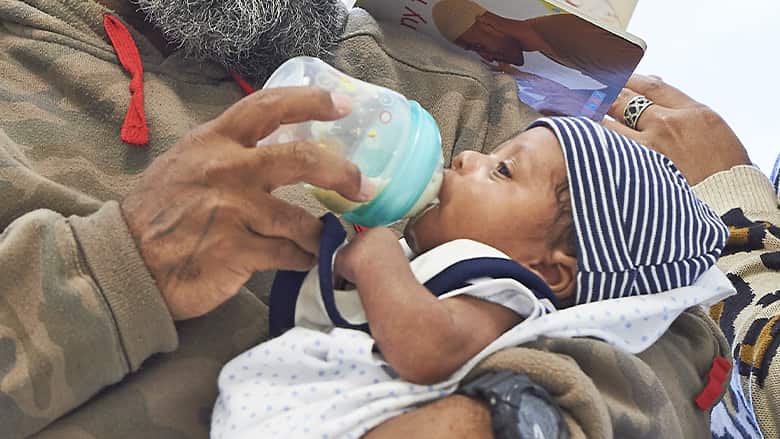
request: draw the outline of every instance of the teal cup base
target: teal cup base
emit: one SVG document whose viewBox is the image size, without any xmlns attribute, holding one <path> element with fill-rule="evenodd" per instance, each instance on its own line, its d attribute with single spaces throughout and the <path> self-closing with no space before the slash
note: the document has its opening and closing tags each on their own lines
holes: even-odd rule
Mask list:
<svg viewBox="0 0 780 439">
<path fill-rule="evenodd" d="M 441 160 L 441 138 L 438 126 L 432 116 L 415 101 L 409 100 L 411 126 L 407 138 L 399 140 L 400 144 L 399 148 L 403 148 L 401 160 L 396 168 L 395 174 L 391 175 L 386 186 L 374 199 L 355 210 L 344 214 L 344 219 L 358 225 L 369 227 L 389 225 L 403 218 L 413 207 L 431 180 Z"/>
</svg>

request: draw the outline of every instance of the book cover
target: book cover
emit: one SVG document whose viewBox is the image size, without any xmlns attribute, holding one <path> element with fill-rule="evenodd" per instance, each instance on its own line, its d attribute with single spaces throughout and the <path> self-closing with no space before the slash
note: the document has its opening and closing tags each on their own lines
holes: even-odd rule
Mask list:
<svg viewBox="0 0 780 439">
<path fill-rule="evenodd" d="M 575 11 L 599 24 L 623 31 L 627 29 L 631 17 L 637 4 L 637 0 L 559 0 L 563 10 L 570 11 Z"/>
<path fill-rule="evenodd" d="M 410 32 L 426 33 L 456 53 L 479 59 L 494 71 L 512 75 L 517 80 L 519 99 L 544 115 L 562 115 L 585 116 L 595 120 L 602 119 L 643 56 L 645 45 L 643 41 L 623 31 L 623 20 L 630 18 L 629 7 L 622 8 L 621 16 L 612 3 L 628 6 L 636 0 L 359 0 L 358 4 L 380 21 L 393 22 Z"/>
</svg>

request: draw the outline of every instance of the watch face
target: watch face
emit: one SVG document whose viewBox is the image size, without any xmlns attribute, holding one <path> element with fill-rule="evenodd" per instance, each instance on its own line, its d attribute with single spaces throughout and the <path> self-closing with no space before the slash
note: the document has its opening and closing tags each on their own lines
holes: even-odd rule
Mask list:
<svg viewBox="0 0 780 439">
<path fill-rule="evenodd" d="M 518 438 L 541 439 L 557 439 L 561 437 L 561 423 L 562 419 L 558 408 L 529 391 L 523 395 L 520 406 L 517 409 L 517 426 Z"/>
<path fill-rule="evenodd" d="M 511 395 L 505 394 L 493 404 L 492 416 L 496 439 L 557 439 L 564 438 L 568 435 L 562 434 L 565 427 L 558 407 L 545 395 L 537 394 L 538 388 L 532 387 L 521 389 L 515 388 Z"/>
<path fill-rule="evenodd" d="M 496 439 L 568 439 L 569 435 L 558 406 L 544 389 L 531 381 L 526 375 L 505 370 L 485 374 L 464 386 L 460 392 L 472 397 L 482 399 L 490 406 L 493 430 Z"/>
</svg>

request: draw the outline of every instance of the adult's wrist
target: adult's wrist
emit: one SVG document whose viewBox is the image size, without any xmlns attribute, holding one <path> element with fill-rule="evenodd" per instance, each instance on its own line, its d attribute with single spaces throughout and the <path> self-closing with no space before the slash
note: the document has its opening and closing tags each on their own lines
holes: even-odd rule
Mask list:
<svg viewBox="0 0 780 439">
<path fill-rule="evenodd" d="M 517 438 L 521 439 L 541 437 L 560 439 L 568 439 L 569 433 L 560 409 L 546 390 L 529 379 L 527 375 L 509 370 L 490 371 L 461 387 L 457 392 L 481 400 L 490 408 L 494 436 L 499 439 Z"/>
<path fill-rule="evenodd" d="M 124 220 L 117 202 L 109 201 L 100 210 L 86 217 L 73 216 L 68 219 L 84 260 L 112 315 L 123 347 L 129 370 L 137 370 L 145 359 L 158 352 L 169 352 L 177 348 L 178 339 L 173 320 L 161 293 L 144 263 Z"/>
</svg>

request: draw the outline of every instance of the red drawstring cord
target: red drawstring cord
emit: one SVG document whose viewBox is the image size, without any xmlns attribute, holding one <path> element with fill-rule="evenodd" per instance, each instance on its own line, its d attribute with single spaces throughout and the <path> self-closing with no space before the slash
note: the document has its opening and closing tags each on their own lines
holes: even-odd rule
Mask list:
<svg viewBox="0 0 780 439">
<path fill-rule="evenodd" d="M 104 27 L 119 60 L 131 76 L 130 86 L 131 98 L 126 117 L 121 129 L 121 139 L 126 143 L 134 145 L 147 145 L 149 141 L 149 132 L 144 110 L 143 66 L 139 51 L 128 29 L 116 18 L 109 14 L 104 14 Z M 232 77 L 246 95 L 251 94 L 255 91 L 251 84 L 235 72 L 231 72 Z M 353 225 L 355 231 L 359 233 L 365 230 L 363 226 Z"/>
<path fill-rule="evenodd" d="M 231 74 L 234 80 L 239 86 L 246 95 L 252 94 L 255 90 L 253 86 L 247 81 L 237 73 L 231 70 Z"/>
<path fill-rule="evenodd" d="M 232 77 L 239 86 L 244 92 L 245 94 L 249 95 L 255 91 L 251 84 L 243 78 L 236 72 L 231 72 Z M 363 226 L 357 224 L 353 224 L 353 227 L 356 233 L 360 233 L 368 229 Z"/>
<path fill-rule="evenodd" d="M 109 14 L 104 14 L 104 27 L 119 60 L 131 77 L 129 88 L 131 97 L 127 113 L 120 134 L 122 141 L 128 144 L 141 146 L 149 144 L 149 131 L 144 112 L 144 98 L 143 67 L 139 51 L 128 29 L 116 18 Z"/>
</svg>

